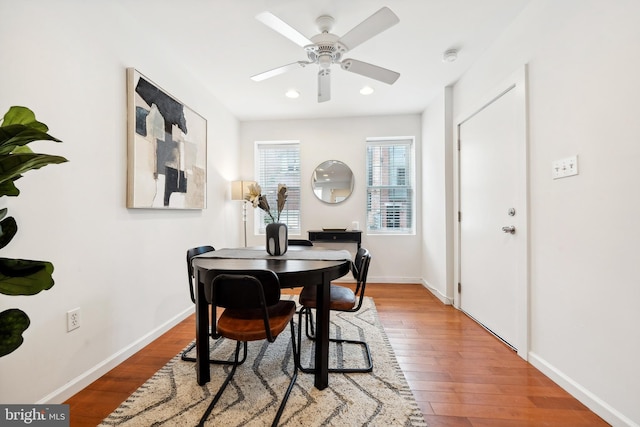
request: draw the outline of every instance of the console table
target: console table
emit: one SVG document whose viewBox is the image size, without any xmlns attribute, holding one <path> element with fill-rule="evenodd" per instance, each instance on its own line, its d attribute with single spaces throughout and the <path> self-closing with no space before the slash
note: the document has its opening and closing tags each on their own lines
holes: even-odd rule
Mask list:
<svg viewBox="0 0 640 427">
<path fill-rule="evenodd" d="M 308 239 L 313 242 L 326 242 L 341 243 L 345 242 L 356 243 L 359 250 L 361 246 L 361 239 L 362 231 L 358 230 L 310 230 L 308 233 Z"/>
</svg>

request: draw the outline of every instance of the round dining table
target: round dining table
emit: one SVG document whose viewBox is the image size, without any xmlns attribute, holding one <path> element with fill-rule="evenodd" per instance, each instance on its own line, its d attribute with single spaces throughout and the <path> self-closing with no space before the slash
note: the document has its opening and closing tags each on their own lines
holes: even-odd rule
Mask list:
<svg viewBox="0 0 640 427">
<path fill-rule="evenodd" d="M 328 385 L 329 343 L 329 330 L 330 316 L 329 307 L 330 285 L 332 281 L 346 275 L 351 269 L 351 259 L 294 259 L 295 255 L 285 258 L 268 257 L 265 250 L 263 258 L 247 258 L 219 257 L 220 251 L 215 251 L 192 258 L 196 287 L 196 367 L 198 384 L 202 385 L 210 381 L 209 350 L 209 328 L 210 322 L 208 305 L 204 294 L 205 283 L 211 283 L 218 270 L 242 270 L 265 269 L 274 271 L 280 280 L 281 288 L 294 288 L 309 285 L 315 285 L 317 290 L 315 366 L 314 384 L 317 389 L 325 389 Z M 323 258 L 322 254 L 323 250 L 315 251 L 310 254 Z M 210 255 L 216 253 L 216 258 Z"/>
</svg>

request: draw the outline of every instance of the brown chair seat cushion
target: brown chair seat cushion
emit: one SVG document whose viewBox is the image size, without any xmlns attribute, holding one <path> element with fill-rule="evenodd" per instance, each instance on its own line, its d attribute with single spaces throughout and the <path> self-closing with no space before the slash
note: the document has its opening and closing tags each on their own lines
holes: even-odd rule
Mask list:
<svg viewBox="0 0 640 427">
<path fill-rule="evenodd" d="M 227 308 L 223 312 L 220 317 L 217 324 L 217 331 L 223 336 L 227 338 L 239 341 L 251 341 L 267 339 L 263 317 L 263 313 L 261 309 L 249 310 L 245 309 L 237 310 Z M 274 338 L 282 332 L 296 313 L 296 304 L 292 301 L 281 301 L 274 305 L 268 308 L 269 318 L 271 333 Z"/>
<path fill-rule="evenodd" d="M 330 310 L 342 311 L 352 309 L 356 303 L 356 298 L 354 292 L 349 288 L 342 286 L 332 284 L 330 290 Z M 308 308 L 316 308 L 316 287 L 308 285 L 303 287 L 299 297 L 299 301 L 302 306 Z"/>
</svg>

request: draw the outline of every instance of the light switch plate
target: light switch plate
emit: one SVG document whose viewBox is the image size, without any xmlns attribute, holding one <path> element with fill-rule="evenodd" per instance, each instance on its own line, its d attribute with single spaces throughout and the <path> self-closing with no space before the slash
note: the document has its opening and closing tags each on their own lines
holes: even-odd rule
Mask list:
<svg viewBox="0 0 640 427">
<path fill-rule="evenodd" d="M 559 160 L 553 161 L 553 168 L 552 173 L 553 179 L 557 179 L 575 175 L 579 174 L 578 173 L 578 156 L 574 156 Z"/>
</svg>

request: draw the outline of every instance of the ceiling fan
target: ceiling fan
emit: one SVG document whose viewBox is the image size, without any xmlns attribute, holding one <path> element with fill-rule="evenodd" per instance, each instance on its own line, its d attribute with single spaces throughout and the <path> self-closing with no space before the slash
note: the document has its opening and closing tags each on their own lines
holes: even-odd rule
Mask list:
<svg viewBox="0 0 640 427">
<path fill-rule="evenodd" d="M 389 8 L 383 7 L 341 37 L 331 33 L 331 29 L 334 22 L 333 17 L 326 15 L 320 16 L 315 20 L 321 32 L 310 39 L 268 11 L 257 14 L 256 19 L 305 49 L 308 61 L 298 61 L 252 76 L 252 80 L 261 81 L 300 67 L 304 67 L 311 64 L 318 64 L 320 68 L 318 74 L 318 102 L 324 102 L 330 100 L 330 82 L 331 64 L 339 64 L 343 70 L 355 73 L 392 85 L 399 77 L 399 73 L 371 64 L 351 58 L 342 59 L 345 53 L 387 29 L 398 23 L 399 19 Z"/>
</svg>

